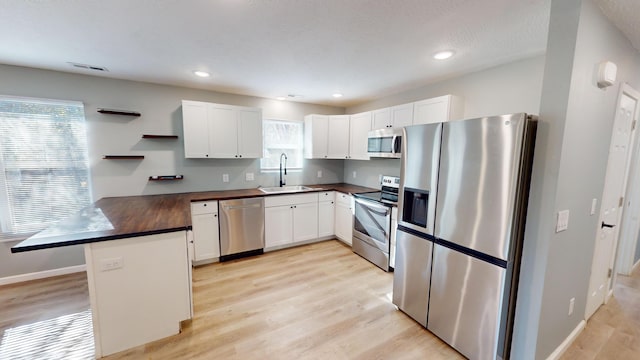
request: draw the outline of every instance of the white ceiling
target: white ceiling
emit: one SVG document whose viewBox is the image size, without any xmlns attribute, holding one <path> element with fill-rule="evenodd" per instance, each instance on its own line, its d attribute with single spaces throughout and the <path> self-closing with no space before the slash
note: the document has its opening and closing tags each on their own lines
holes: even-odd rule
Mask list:
<svg viewBox="0 0 640 360">
<path fill-rule="evenodd" d="M 182 86 L 270 98 L 290 94 L 303 95 L 296 101 L 343 106 L 350 106 L 457 75 L 544 53 L 546 45 L 550 0 L 214 0 L 68 0 L 46 1 L 0 0 L 0 63 Z M 457 54 L 447 62 L 431 59 L 433 52 L 452 48 Z M 74 68 L 67 62 L 73 62 L 106 67 L 109 71 L 103 72 Z M 192 74 L 193 70 L 205 70 L 213 73 L 209 79 L 199 79 Z M 640 3 L 636 0 L 616 1 L 597 0 L 617 10 L 615 3 Z M 333 92 L 345 93 L 341 100 L 330 97 Z M 621 16 L 631 17 L 623 6 Z"/>
</svg>

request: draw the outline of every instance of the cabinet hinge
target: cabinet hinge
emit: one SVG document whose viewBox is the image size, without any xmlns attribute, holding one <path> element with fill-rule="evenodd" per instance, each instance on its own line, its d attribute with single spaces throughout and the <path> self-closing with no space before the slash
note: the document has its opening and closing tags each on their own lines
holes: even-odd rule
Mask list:
<svg viewBox="0 0 640 360">
<path fill-rule="evenodd" d="M 634 130 L 636 126 L 636 122 L 638 121 L 634 120 L 633 119 L 632 126 L 631 130 Z"/>
<path fill-rule="evenodd" d="M 620 197 L 619 202 L 619 207 L 622 207 L 624 203 L 624 197 Z"/>
<path fill-rule="evenodd" d="M 608 270 L 608 276 L 606 277 L 611 278 L 612 276 L 612 270 L 610 267 Z"/>
</svg>

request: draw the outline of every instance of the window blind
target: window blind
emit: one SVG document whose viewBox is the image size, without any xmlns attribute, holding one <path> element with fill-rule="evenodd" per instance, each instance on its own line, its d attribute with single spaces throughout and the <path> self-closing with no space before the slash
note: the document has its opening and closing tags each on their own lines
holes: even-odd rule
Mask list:
<svg viewBox="0 0 640 360">
<path fill-rule="evenodd" d="M 83 103 L 75 102 L 8 97 L 0 95 L 0 202 L 2 210 L 0 214 L 0 227 L 3 237 L 14 237 L 20 234 L 27 234 L 39 231 L 60 220 L 72 215 L 92 202 L 90 187 L 90 179 L 84 108 Z"/>
<path fill-rule="evenodd" d="M 280 156 L 284 152 L 287 156 L 287 169 L 302 169 L 303 165 L 303 123 L 301 122 L 274 120 L 263 120 L 263 157 L 261 160 L 261 170 L 279 170 Z"/>
</svg>

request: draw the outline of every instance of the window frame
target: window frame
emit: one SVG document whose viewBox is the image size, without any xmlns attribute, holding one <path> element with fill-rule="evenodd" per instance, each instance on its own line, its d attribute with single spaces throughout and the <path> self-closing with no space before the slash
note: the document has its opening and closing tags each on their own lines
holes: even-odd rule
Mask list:
<svg viewBox="0 0 640 360">
<path fill-rule="evenodd" d="M 4 152 L 0 147 L 0 204 L 2 208 L 0 212 L 0 243 L 23 240 L 51 226 L 65 217 L 73 214 L 62 213 L 63 217 L 54 221 L 55 217 L 48 218 L 49 221 L 41 221 L 42 228 L 34 231 L 15 232 L 13 221 L 15 214 L 10 205 L 11 201 L 10 186 L 7 179 L 8 169 L 12 169 L 11 163 L 8 164 L 4 157 Z M 93 194 L 91 164 L 89 140 L 89 132 L 84 103 L 80 101 L 5 95 L 0 93 L 0 100 L 10 102 L 22 102 L 28 104 L 36 104 L 56 106 L 75 106 L 81 108 L 82 112 L 81 118 L 81 128 L 84 132 L 83 137 L 73 136 L 78 140 L 83 141 L 85 146 L 81 170 L 83 175 L 86 170 L 86 184 L 80 186 L 86 189 L 87 202 L 81 204 L 79 210 L 93 203 Z M 71 165 L 79 162 L 72 157 L 65 157 L 63 162 L 64 166 L 60 167 L 55 166 L 51 167 L 41 166 L 31 167 L 20 165 L 14 169 L 23 169 L 28 172 L 38 171 L 67 170 L 79 169 Z M 25 113 L 25 117 L 35 117 L 48 114 L 43 112 Z M 66 119 L 69 123 L 80 120 L 80 118 L 72 115 Z M 69 186 L 69 190 L 77 189 L 77 186 Z M 36 196 L 36 200 L 43 200 Z M 20 160 L 15 164 L 20 164 Z"/>
<path fill-rule="evenodd" d="M 296 167 L 290 166 L 289 161 L 287 164 L 287 172 L 302 172 L 304 168 L 304 164 L 305 160 L 304 155 L 304 120 L 295 120 L 272 118 L 263 118 L 263 147 L 262 151 L 263 155 L 260 160 L 260 173 L 275 173 L 279 172 L 279 167 L 268 168 L 263 165 L 265 161 L 265 155 L 267 151 L 267 143 L 265 135 L 265 128 L 266 130 L 265 122 L 272 122 L 291 123 L 299 125 L 300 129 L 300 141 L 299 146 L 291 149 L 300 149 L 300 167 Z"/>
</svg>

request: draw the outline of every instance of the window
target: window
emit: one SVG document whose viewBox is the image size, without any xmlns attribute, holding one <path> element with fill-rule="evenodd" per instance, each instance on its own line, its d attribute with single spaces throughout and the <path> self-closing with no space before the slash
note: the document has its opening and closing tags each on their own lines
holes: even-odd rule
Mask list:
<svg viewBox="0 0 640 360">
<path fill-rule="evenodd" d="M 52 224 L 77 212 L 82 208 L 92 203 L 89 183 L 90 179 L 84 110 L 83 103 L 0 96 L 0 239 L 22 237 L 41 230 Z"/>
<path fill-rule="evenodd" d="M 278 170 L 280 163 L 280 155 L 284 152 L 287 156 L 287 169 L 301 170 L 303 166 L 303 122 L 271 120 L 265 120 L 263 123 L 263 157 L 261 160 L 261 169 L 264 171 Z"/>
</svg>

